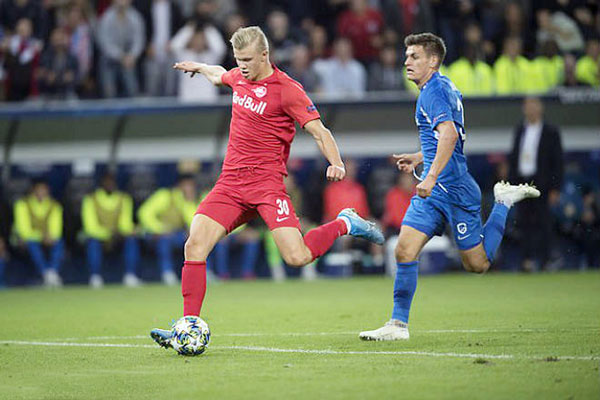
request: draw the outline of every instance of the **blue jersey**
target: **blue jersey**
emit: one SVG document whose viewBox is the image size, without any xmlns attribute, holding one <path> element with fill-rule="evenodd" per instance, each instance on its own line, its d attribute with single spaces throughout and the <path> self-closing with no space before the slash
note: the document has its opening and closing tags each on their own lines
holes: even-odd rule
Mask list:
<svg viewBox="0 0 600 400">
<path fill-rule="evenodd" d="M 439 135 L 436 129 L 437 125 L 445 121 L 452 121 L 459 135 L 452 156 L 436 181 L 442 184 L 450 184 L 457 183 L 468 171 L 463 148 L 465 139 L 464 122 L 464 114 L 461 94 L 450 80 L 436 71 L 421 90 L 416 105 L 415 120 L 419 131 L 424 168 L 421 178 L 425 178 L 436 155 Z"/>
</svg>

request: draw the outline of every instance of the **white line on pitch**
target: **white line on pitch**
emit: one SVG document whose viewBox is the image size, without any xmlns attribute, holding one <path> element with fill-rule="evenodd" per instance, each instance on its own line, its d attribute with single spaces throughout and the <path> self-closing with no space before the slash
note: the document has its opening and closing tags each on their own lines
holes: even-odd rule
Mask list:
<svg viewBox="0 0 600 400">
<path fill-rule="evenodd" d="M 259 352 L 284 353 L 318 354 L 321 355 L 407 355 L 437 357 L 464 358 L 514 359 L 529 359 L 540 360 L 546 358 L 545 356 L 522 356 L 507 354 L 487 354 L 443 352 L 401 351 L 347 351 L 308 349 L 291 349 L 255 346 L 212 346 L 211 348 L 217 350 L 235 350 Z M 93 347 L 116 348 L 159 348 L 155 345 L 132 344 L 96 343 L 51 342 L 30 341 L 4 340 L 0 344 L 14 345 L 37 346 L 76 347 Z M 580 360 L 588 361 L 600 359 L 600 356 L 555 356 L 559 359 Z"/>
<path fill-rule="evenodd" d="M 446 329 L 424 330 L 411 330 L 412 334 L 447 333 L 516 333 L 551 332 L 581 330 L 587 330 L 591 328 L 567 329 L 528 328 L 519 328 L 495 329 Z M 217 333 L 213 332 L 213 336 L 230 337 L 250 337 L 273 336 L 324 336 L 347 335 L 358 335 L 358 331 L 322 332 L 261 332 L 239 333 Z M 58 341 L 97 340 L 147 339 L 149 335 L 136 335 L 132 336 L 105 336 L 78 337 L 51 339 Z"/>
</svg>

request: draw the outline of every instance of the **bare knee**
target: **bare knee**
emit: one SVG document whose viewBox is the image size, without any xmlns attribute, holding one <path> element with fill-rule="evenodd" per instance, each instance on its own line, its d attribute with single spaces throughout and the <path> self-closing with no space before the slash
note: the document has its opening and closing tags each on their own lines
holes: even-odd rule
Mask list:
<svg viewBox="0 0 600 400">
<path fill-rule="evenodd" d="M 194 236 L 190 236 L 186 241 L 184 247 L 184 252 L 185 260 L 190 261 L 205 261 L 207 256 L 207 251 L 203 248 L 204 246 L 201 240 L 196 239 Z"/>
<path fill-rule="evenodd" d="M 482 243 L 476 247 L 472 249 L 464 251 L 461 251 L 461 257 L 463 265 L 466 271 L 479 274 L 485 273 L 489 268 L 491 264 L 484 249 Z"/>
<path fill-rule="evenodd" d="M 490 266 L 490 262 L 486 260 L 482 260 L 475 262 L 467 260 L 463 260 L 463 265 L 466 271 L 473 273 L 479 274 L 483 274 L 484 273 L 488 270 Z"/>
<path fill-rule="evenodd" d="M 400 242 L 399 242 L 395 249 L 395 253 L 396 261 L 400 263 L 406 263 L 416 261 L 418 256 L 418 252 L 412 249 L 408 246 Z"/>
<path fill-rule="evenodd" d="M 312 261 L 312 256 L 309 251 L 308 253 L 300 251 L 292 251 L 286 254 L 282 254 L 282 257 L 288 266 L 298 268 L 302 267 L 306 265 Z"/>
</svg>

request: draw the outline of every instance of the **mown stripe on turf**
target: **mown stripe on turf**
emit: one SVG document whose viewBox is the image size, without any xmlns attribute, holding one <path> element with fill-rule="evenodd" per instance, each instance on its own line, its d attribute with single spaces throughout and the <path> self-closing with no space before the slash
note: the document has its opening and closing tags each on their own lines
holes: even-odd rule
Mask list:
<svg viewBox="0 0 600 400">
<path fill-rule="evenodd" d="M 0 342 L 0 344 L 13 345 L 47 346 L 70 347 L 102 347 L 125 348 L 155 348 L 155 345 L 126 344 L 104 343 L 87 343 L 65 342 L 52 342 L 30 341 L 6 340 Z"/>
<path fill-rule="evenodd" d="M 527 328 L 485 329 L 457 329 L 411 330 L 411 333 L 418 334 L 461 333 L 519 333 L 554 332 L 568 332 L 584 330 L 597 330 L 597 328 L 591 327 L 579 327 L 570 329 Z M 358 331 L 321 332 L 261 332 L 217 333 L 216 336 L 223 337 L 251 337 L 274 336 L 324 336 L 347 335 L 358 335 Z M 135 335 L 131 336 L 100 336 L 63 338 L 51 339 L 55 341 L 101 340 L 117 340 L 140 339 L 147 339 L 148 335 Z"/>
<path fill-rule="evenodd" d="M 506 354 L 485 354 L 442 352 L 402 351 L 341 351 L 326 349 L 321 350 L 317 349 L 291 349 L 267 347 L 255 346 L 211 346 L 211 349 L 218 350 L 231 350 L 261 352 L 282 353 L 293 353 L 327 355 L 407 355 L 437 357 L 464 358 L 517 359 L 532 359 L 539 360 L 547 358 L 546 356 L 525 356 Z M 117 348 L 159 348 L 155 345 L 132 344 L 96 343 L 54 342 L 8 340 L 3 340 L 0 344 L 11 345 L 46 346 L 71 347 L 94 347 Z M 600 360 L 600 356 L 555 356 L 559 360 Z"/>
</svg>

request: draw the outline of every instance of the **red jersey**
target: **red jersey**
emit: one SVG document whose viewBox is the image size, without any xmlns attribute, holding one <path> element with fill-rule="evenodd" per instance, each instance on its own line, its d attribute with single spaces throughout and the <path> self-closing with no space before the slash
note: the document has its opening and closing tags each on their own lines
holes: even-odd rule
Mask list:
<svg viewBox="0 0 600 400">
<path fill-rule="evenodd" d="M 360 15 L 350 10 L 345 11 L 338 17 L 337 26 L 337 30 L 338 36 L 346 37 L 352 42 L 354 57 L 362 61 L 370 61 L 377 58 L 379 51 L 371 42 L 372 38 L 382 32 L 384 24 L 383 17 L 379 11 L 372 9 L 368 9 L 364 14 Z"/>
<path fill-rule="evenodd" d="M 296 131 L 295 121 L 302 127 L 308 122 L 320 118 L 320 114 L 300 84 L 273 65 L 274 73 L 268 77 L 259 81 L 252 81 L 244 78 L 237 67 L 222 75 L 222 82 L 233 89 L 232 112 L 228 144 L 223 167 L 223 171 L 247 167 L 258 167 L 273 170 L 287 175 L 286 163 L 289 157 L 290 147 Z"/>
<path fill-rule="evenodd" d="M 385 199 L 385 211 L 382 220 L 383 225 L 387 228 L 391 228 L 400 229 L 401 227 L 404 216 L 411 202 L 414 193 L 409 193 L 395 186 L 387 192 Z"/>
<path fill-rule="evenodd" d="M 370 212 L 365 189 L 359 182 L 346 178 L 345 180 L 329 183 L 324 190 L 323 199 L 323 221 L 328 222 L 334 220 L 342 209 L 347 208 L 354 208 L 361 217 L 366 218 L 370 217 Z"/>
</svg>

